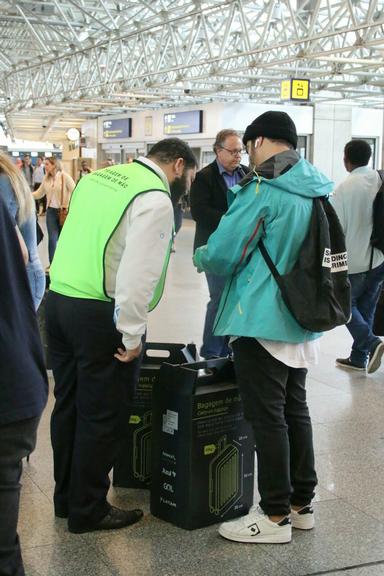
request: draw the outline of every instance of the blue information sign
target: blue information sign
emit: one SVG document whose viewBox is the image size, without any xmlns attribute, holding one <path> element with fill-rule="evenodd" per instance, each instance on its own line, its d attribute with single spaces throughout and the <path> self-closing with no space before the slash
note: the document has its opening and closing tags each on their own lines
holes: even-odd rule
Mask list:
<svg viewBox="0 0 384 576">
<path fill-rule="evenodd" d="M 200 133 L 203 131 L 203 110 L 195 110 L 192 111 L 168 113 L 164 115 L 164 134 L 171 135 L 189 134 Z"/>
<path fill-rule="evenodd" d="M 123 118 L 119 119 L 107 120 L 103 121 L 103 138 L 108 139 L 119 139 L 131 137 L 131 126 L 132 118 Z"/>
</svg>

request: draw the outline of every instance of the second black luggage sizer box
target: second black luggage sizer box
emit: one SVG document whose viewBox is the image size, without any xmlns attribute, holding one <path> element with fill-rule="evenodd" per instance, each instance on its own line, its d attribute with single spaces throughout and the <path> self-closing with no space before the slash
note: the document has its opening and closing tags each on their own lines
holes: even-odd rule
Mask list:
<svg viewBox="0 0 384 576">
<path fill-rule="evenodd" d="M 251 427 L 244 420 L 242 403 L 235 380 L 232 362 L 225 358 L 201 363 L 177 366 L 164 363 L 160 371 L 160 379 L 153 393 L 152 427 L 155 440 L 152 451 L 151 513 L 182 528 L 193 529 L 224 521 L 246 513 L 253 503 L 254 463 L 254 445 Z"/>
</svg>

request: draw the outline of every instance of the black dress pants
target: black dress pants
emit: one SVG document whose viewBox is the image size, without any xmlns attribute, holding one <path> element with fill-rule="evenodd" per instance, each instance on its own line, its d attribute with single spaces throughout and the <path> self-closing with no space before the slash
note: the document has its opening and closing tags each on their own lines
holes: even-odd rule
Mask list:
<svg viewBox="0 0 384 576">
<path fill-rule="evenodd" d="M 245 417 L 253 427 L 258 466 L 258 487 L 261 498 L 260 505 L 266 515 L 289 515 L 291 505 L 302 506 L 309 504 L 314 496 L 314 489 L 317 483 L 314 461 L 312 426 L 306 399 L 305 385 L 307 370 L 289 367 L 276 359 L 255 339 L 242 337 L 232 342 L 236 374 L 244 406 Z"/>
<path fill-rule="evenodd" d="M 71 298 L 49 291 L 46 306 L 47 338 L 55 384 L 54 392 L 56 400 L 51 420 L 51 438 L 54 456 L 54 471 L 55 483 L 54 502 L 56 515 L 68 516 L 68 526 L 79 529 L 95 525 L 108 513 L 110 507 L 106 498 L 110 483 L 108 475 L 113 465 L 119 448 L 121 419 L 124 405 L 128 403 L 138 380 L 141 358 L 129 363 L 121 363 L 113 357 L 117 349 L 122 346 L 122 335 L 116 330 L 113 320 L 114 302 Z"/>
<path fill-rule="evenodd" d="M 22 472 L 22 459 L 30 454 L 34 449 L 36 442 L 36 434 L 40 416 L 0 426 L 0 576 L 24 576 L 24 571 L 17 528 L 19 510 L 20 486 L 20 480 Z"/>
</svg>

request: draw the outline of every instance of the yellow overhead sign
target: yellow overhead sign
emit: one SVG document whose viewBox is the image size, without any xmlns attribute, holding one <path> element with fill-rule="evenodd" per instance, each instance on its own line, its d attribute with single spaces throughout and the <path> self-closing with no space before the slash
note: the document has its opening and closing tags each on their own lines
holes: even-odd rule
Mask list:
<svg viewBox="0 0 384 576">
<path fill-rule="evenodd" d="M 309 93 L 310 81 L 306 79 L 292 79 L 292 87 L 291 98 L 294 100 L 300 100 L 309 101 Z"/>
<path fill-rule="evenodd" d="M 285 80 L 281 81 L 281 100 L 305 101 L 309 101 L 310 85 L 310 80 L 306 79 L 297 79 L 293 79 Z"/>
<path fill-rule="evenodd" d="M 285 80 L 281 81 L 281 99 L 284 100 L 290 100 L 291 98 L 291 81 L 289 80 Z"/>
</svg>

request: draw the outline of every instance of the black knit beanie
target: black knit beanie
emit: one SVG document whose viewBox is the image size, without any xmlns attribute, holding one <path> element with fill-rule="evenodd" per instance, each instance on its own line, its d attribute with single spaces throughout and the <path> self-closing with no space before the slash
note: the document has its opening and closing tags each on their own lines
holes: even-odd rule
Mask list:
<svg viewBox="0 0 384 576">
<path fill-rule="evenodd" d="M 285 140 L 292 144 L 296 150 L 297 144 L 297 134 L 295 125 L 293 121 L 287 113 L 278 111 L 268 111 L 259 116 L 247 127 L 243 137 L 243 142 L 246 147 L 248 141 L 257 139 L 258 137 L 262 137 Z"/>
</svg>

